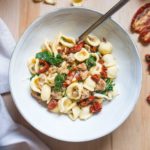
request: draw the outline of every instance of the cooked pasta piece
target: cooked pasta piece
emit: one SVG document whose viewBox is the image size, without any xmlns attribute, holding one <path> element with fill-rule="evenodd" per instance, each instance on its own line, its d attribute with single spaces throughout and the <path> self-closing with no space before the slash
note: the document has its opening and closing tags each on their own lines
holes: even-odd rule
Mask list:
<svg viewBox="0 0 150 150">
<path fill-rule="evenodd" d="M 103 94 L 97 93 L 95 93 L 94 96 L 98 98 L 102 98 L 103 100 L 103 98 L 109 100 L 113 99 Z"/>
<path fill-rule="evenodd" d="M 91 79 L 91 76 L 89 76 L 85 81 L 83 85 L 83 87 L 89 90 L 90 91 L 94 91 L 95 87 L 96 87 L 96 83 Z"/>
<path fill-rule="evenodd" d="M 102 65 L 100 63 L 96 63 L 96 66 L 92 67 L 90 70 L 90 74 L 92 75 L 96 74 L 100 74 L 100 73 L 102 69 Z"/>
<path fill-rule="evenodd" d="M 99 47 L 99 51 L 102 55 L 111 54 L 112 52 L 112 44 L 109 42 L 101 42 Z"/>
<path fill-rule="evenodd" d="M 71 100 L 66 97 L 65 97 L 61 99 L 60 99 L 58 103 L 58 107 L 60 112 L 62 113 L 66 113 L 72 109 L 76 104 L 76 103 L 71 101 Z"/>
<path fill-rule="evenodd" d="M 76 43 L 75 39 L 71 37 L 68 37 L 64 35 L 63 34 L 60 38 L 60 42 L 62 45 L 70 48 L 74 46 Z"/>
<path fill-rule="evenodd" d="M 77 52 L 75 55 L 75 59 L 80 62 L 82 62 L 89 58 L 89 54 L 87 50 L 84 48 L 82 48 L 81 51 Z"/>
<path fill-rule="evenodd" d="M 50 99 L 51 94 L 51 90 L 50 86 L 49 86 L 46 84 L 44 84 L 41 89 L 41 99 L 44 101 L 49 101 Z"/>
<path fill-rule="evenodd" d="M 33 91 L 39 93 L 41 93 L 41 91 L 39 83 L 40 78 L 36 75 L 36 76 L 31 79 L 30 86 Z"/>
<path fill-rule="evenodd" d="M 66 93 L 68 97 L 69 98 L 75 100 L 79 100 L 81 96 L 83 86 L 81 85 L 83 84 L 77 83 L 73 83 L 67 87 Z"/>
<path fill-rule="evenodd" d="M 81 109 L 80 116 L 79 116 L 81 120 L 85 120 L 91 117 L 92 115 L 92 113 L 90 113 L 90 106 L 85 106 L 87 107 L 84 107 Z"/>
<path fill-rule="evenodd" d="M 68 112 L 68 116 L 73 120 L 76 120 L 79 116 L 81 111 L 79 106 L 75 106 L 75 108 L 74 106 L 69 114 Z"/>
<path fill-rule="evenodd" d="M 116 62 L 112 54 L 107 54 L 102 57 L 102 58 L 104 62 L 104 64 L 106 67 L 110 67 L 116 65 Z"/>
<path fill-rule="evenodd" d="M 88 35 L 85 41 L 86 41 L 86 43 L 94 47 L 96 47 L 100 45 L 100 41 L 97 37 L 92 35 Z"/>
<path fill-rule="evenodd" d="M 107 74 L 108 78 L 112 78 L 113 79 L 117 77 L 117 66 L 115 65 L 116 66 L 112 66 L 108 68 L 107 69 Z"/>
</svg>

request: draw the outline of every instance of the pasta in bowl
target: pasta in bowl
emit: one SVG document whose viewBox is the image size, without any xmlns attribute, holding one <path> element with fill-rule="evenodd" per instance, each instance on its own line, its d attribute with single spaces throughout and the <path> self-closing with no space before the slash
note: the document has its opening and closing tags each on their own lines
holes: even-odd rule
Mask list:
<svg viewBox="0 0 150 150">
<path fill-rule="evenodd" d="M 102 110 L 103 102 L 106 101 L 111 101 L 117 94 L 115 86 L 115 78 L 116 80 L 118 70 L 116 61 L 112 53 L 113 45 L 104 38 L 101 40 L 97 37 L 93 35 L 89 35 L 85 40 L 81 42 L 77 42 L 74 37 L 69 37 L 61 33 L 52 41 L 45 41 L 40 51 L 36 52 L 35 56 L 31 57 L 28 62 L 28 67 L 31 74 L 30 83 L 31 95 L 46 106 L 48 110 L 54 113 L 63 114 L 67 115 L 70 119 L 74 120 L 78 119 L 85 120 L 96 114 Z"/>
</svg>

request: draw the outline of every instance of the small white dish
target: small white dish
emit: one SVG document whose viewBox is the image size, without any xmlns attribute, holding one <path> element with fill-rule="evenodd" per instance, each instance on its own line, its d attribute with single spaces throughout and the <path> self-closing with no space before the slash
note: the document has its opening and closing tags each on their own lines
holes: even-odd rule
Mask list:
<svg viewBox="0 0 150 150">
<path fill-rule="evenodd" d="M 75 37 L 77 37 L 99 17 L 100 13 L 92 10 L 81 8 L 67 8 L 65 9 L 59 9 L 49 13 L 39 18 L 35 21 L 32 24 L 25 32 L 19 41 L 15 49 L 11 60 L 9 76 L 11 92 L 15 103 L 18 109 L 24 118 L 35 128 L 44 134 L 57 139 L 65 141 L 77 142 L 86 141 L 92 140 L 106 135 L 110 133 L 122 124 L 127 118 L 132 111 L 137 101 L 140 91 L 141 87 L 142 73 L 142 69 L 138 53 L 132 41 L 127 33 L 116 23 L 110 19 L 97 28 L 93 33 L 100 38 L 104 37 L 113 44 L 113 55 L 116 57 L 117 63 L 119 66 L 119 73 L 116 82 L 117 87 L 119 91 L 119 95 L 113 101 L 109 103 L 104 106 L 101 112 L 95 115 L 88 120 L 84 121 L 77 120 L 76 122 L 72 121 L 64 115 L 58 115 L 48 112 L 47 109 L 40 105 L 30 94 L 29 80 L 30 74 L 27 67 L 27 62 L 28 58 L 38 51 L 45 38 L 52 40 L 59 32 Z"/>
</svg>

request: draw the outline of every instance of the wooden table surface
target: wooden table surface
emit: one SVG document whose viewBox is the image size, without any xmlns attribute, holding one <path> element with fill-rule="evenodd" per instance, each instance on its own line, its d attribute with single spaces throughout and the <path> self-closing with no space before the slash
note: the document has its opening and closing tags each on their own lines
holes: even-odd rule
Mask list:
<svg viewBox="0 0 150 150">
<path fill-rule="evenodd" d="M 56 140 L 45 136 L 34 129 L 27 123 L 19 113 L 16 108 L 9 93 L 4 95 L 3 96 L 9 111 L 14 120 L 30 129 L 40 137 L 51 149 L 58 150 L 80 150 L 84 149 L 89 150 L 93 149 L 94 150 L 150 150 L 150 107 L 145 100 L 148 94 L 150 94 L 150 87 L 149 89 L 150 77 L 146 70 L 146 65 L 144 61 L 144 56 L 146 53 L 150 53 L 150 46 L 143 46 L 137 42 L 137 34 L 131 34 L 129 28 L 130 22 L 132 17 L 134 13 L 139 7 L 147 2 L 150 2 L 150 0 L 131 0 L 128 4 L 112 17 L 116 22 L 120 23 L 131 36 L 131 37 L 136 43 L 140 54 L 141 60 L 143 67 L 143 81 L 141 93 L 137 104 L 134 110 L 127 120 L 116 130 L 112 133 L 100 139 L 88 142 L 80 143 L 69 143 Z M 23 32 L 33 20 L 39 16 L 44 14 L 56 8 L 70 7 L 69 0 L 58 0 L 57 6 L 51 6 L 40 3 L 36 4 L 31 1 L 33 0 L 0 0 L 0 16 L 5 22 L 8 26 L 14 37 L 17 41 Z M 115 4 L 118 0 L 86 0 L 83 7 L 90 8 L 98 11 L 102 13 L 106 12 L 111 6 Z"/>
</svg>

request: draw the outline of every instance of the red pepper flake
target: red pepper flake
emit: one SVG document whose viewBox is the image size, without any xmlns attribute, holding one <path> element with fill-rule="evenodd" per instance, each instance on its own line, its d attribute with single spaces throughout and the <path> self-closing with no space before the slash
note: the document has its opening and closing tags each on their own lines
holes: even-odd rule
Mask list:
<svg viewBox="0 0 150 150">
<path fill-rule="evenodd" d="M 92 80 L 95 80 L 93 81 L 98 82 L 100 79 L 100 75 L 96 74 L 95 74 L 91 76 Z"/>
<path fill-rule="evenodd" d="M 70 53 L 75 53 L 80 51 L 83 47 L 85 43 L 83 42 L 79 42 L 81 43 L 78 43 L 73 47 L 69 49 Z"/>
<path fill-rule="evenodd" d="M 53 110 L 58 104 L 57 100 L 53 99 L 55 100 L 51 100 L 48 104 L 48 108 L 49 110 Z"/>
<path fill-rule="evenodd" d="M 40 74 L 41 73 L 46 73 L 44 72 L 48 71 L 49 67 L 50 67 L 48 63 L 44 60 L 39 60 L 39 65 L 42 65 L 42 67 L 40 68 L 38 73 Z"/>
<path fill-rule="evenodd" d="M 147 100 L 147 101 L 150 105 L 150 95 L 149 95 L 146 100 Z"/>
<path fill-rule="evenodd" d="M 100 112 L 102 108 L 102 104 L 96 101 L 97 102 L 93 102 L 93 103 L 90 107 L 90 111 L 91 113 L 95 113 Z"/>
</svg>

